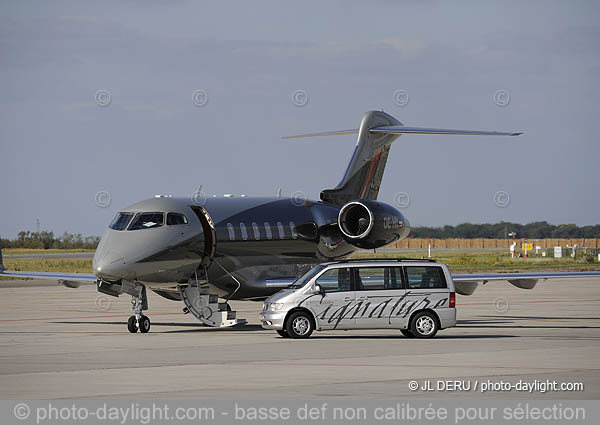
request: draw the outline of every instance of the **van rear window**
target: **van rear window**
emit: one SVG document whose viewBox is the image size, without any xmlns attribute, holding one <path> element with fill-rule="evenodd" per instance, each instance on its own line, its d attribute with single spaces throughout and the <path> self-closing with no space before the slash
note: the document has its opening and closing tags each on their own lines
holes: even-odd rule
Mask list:
<svg viewBox="0 0 600 425">
<path fill-rule="evenodd" d="M 441 267 L 433 266 L 406 266 L 405 270 L 407 278 L 407 283 L 408 289 L 426 289 L 447 288 L 445 277 Z"/>
</svg>

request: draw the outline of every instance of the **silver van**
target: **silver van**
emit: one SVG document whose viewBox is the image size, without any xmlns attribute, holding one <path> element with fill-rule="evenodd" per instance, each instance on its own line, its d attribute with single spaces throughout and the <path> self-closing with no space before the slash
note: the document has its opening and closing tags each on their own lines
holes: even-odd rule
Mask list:
<svg viewBox="0 0 600 425">
<path fill-rule="evenodd" d="M 439 330 L 456 326 L 455 289 L 451 274 L 446 265 L 432 260 L 350 260 L 320 264 L 314 267 L 288 287 L 268 298 L 265 302 L 260 317 L 263 328 L 276 330 L 282 337 L 308 338 L 314 330 L 345 329 L 399 329 L 406 337 L 433 338 Z"/>
</svg>

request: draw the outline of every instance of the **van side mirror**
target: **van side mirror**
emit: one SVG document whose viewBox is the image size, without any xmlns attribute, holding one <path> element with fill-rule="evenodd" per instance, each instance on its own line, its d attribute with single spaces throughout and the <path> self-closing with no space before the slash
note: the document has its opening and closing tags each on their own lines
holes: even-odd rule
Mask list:
<svg viewBox="0 0 600 425">
<path fill-rule="evenodd" d="M 325 294 L 325 290 L 319 284 L 315 284 L 315 291 L 321 295 L 324 296 Z"/>
</svg>

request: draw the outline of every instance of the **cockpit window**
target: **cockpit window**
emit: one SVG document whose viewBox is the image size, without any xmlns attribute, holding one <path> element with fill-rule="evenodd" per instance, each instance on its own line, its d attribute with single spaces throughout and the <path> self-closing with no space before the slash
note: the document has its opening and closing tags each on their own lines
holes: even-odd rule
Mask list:
<svg viewBox="0 0 600 425">
<path fill-rule="evenodd" d="M 186 216 L 182 214 L 176 213 L 168 213 L 167 216 L 167 225 L 178 225 L 187 224 L 188 222 Z"/>
<path fill-rule="evenodd" d="M 141 213 L 137 214 L 132 223 L 127 230 L 135 230 L 152 228 L 161 227 L 164 222 L 164 214 L 161 212 L 154 212 L 150 213 Z"/>
<path fill-rule="evenodd" d="M 114 230 L 125 230 L 130 221 L 134 214 L 132 213 L 119 212 L 114 218 L 108 227 Z"/>
</svg>

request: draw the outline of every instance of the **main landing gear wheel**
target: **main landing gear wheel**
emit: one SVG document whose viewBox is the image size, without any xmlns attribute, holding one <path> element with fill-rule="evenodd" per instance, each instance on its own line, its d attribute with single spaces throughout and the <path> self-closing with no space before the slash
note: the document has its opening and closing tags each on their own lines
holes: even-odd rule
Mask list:
<svg viewBox="0 0 600 425">
<path fill-rule="evenodd" d="M 127 323 L 127 327 L 130 333 L 136 333 L 138 329 L 137 325 L 137 321 L 135 316 L 130 316 Z"/>
</svg>

